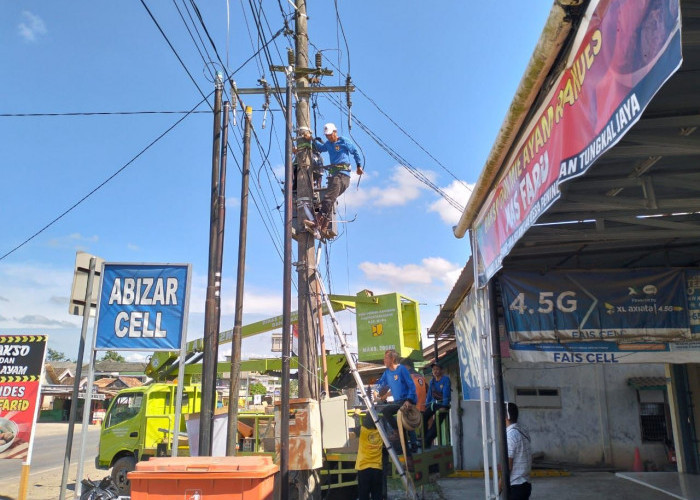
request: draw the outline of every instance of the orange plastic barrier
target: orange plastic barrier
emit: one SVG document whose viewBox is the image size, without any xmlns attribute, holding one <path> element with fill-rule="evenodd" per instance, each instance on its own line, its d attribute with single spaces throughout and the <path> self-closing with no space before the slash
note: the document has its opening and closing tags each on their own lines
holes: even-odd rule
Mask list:
<svg viewBox="0 0 700 500">
<path fill-rule="evenodd" d="M 268 456 L 247 456 L 245 457 L 173 457 L 153 458 L 147 461 L 137 463 L 135 471 L 128 474 L 131 484 L 131 500 L 201 500 L 218 498 L 223 499 L 273 499 L 275 475 L 279 469 Z"/>
</svg>

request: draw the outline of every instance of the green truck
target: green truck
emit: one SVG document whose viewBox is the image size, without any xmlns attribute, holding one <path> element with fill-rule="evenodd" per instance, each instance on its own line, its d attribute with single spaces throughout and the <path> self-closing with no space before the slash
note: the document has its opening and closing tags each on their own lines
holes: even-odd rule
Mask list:
<svg viewBox="0 0 700 500">
<path fill-rule="evenodd" d="M 128 472 L 134 470 L 136 462 L 155 456 L 171 456 L 175 416 L 176 384 L 171 381 L 177 376 L 179 352 L 155 352 L 151 358 L 145 373 L 156 382 L 146 386 L 124 389 L 113 398 L 102 425 L 98 455 L 95 460 L 97 468 L 112 469 L 112 478 L 122 494 L 129 494 Z M 354 296 L 332 296 L 334 311 L 352 307 L 357 309 L 359 336 L 363 337 L 360 347 L 369 344 L 378 345 L 360 352 L 360 359 L 382 358 L 380 349 L 394 347 L 404 356 L 420 356 L 420 341 L 417 303 L 397 294 L 376 297 L 364 291 Z M 182 416 L 178 426 L 180 434 L 178 456 L 189 456 L 189 451 L 185 421 L 188 414 L 199 413 L 201 400 L 199 385 L 190 382 L 201 373 L 201 364 L 185 365 L 185 386 L 183 391 Z M 271 415 L 241 414 L 238 422 L 251 429 L 250 435 L 239 444 L 242 453 L 270 453 L 265 443 L 270 437 Z M 354 454 L 340 453 L 333 461 L 332 471 L 327 468 L 326 473 L 333 475 L 332 488 L 354 483 Z M 349 375 L 347 361 L 342 353 L 327 356 L 327 376 L 332 386 L 341 387 L 345 385 L 343 379 Z M 254 359 L 241 362 L 240 370 L 262 373 L 281 370 L 281 358 L 273 359 Z M 281 327 L 282 317 L 277 317 L 244 326 L 241 333 L 244 338 Z M 189 359 L 197 359 L 193 355 L 203 350 L 202 339 L 187 343 L 186 351 Z M 232 340 L 231 330 L 219 334 L 219 345 Z M 217 373 L 230 372 L 230 364 L 219 363 Z M 290 368 L 297 368 L 297 358 L 290 358 Z M 375 309 L 379 310 L 377 314 L 370 314 Z"/>
<path fill-rule="evenodd" d="M 175 428 L 175 412 L 176 384 L 156 383 L 147 386 L 128 388 L 121 391 L 113 398 L 102 424 L 98 455 L 95 460 L 97 468 L 106 469 L 112 468 L 112 478 L 122 493 L 128 492 L 129 486 L 126 474 L 134 470 L 136 462 L 155 456 L 170 456 L 172 440 L 170 434 Z M 200 385 L 188 385 L 183 390 L 182 414 L 193 413 L 200 411 Z M 189 455 L 189 448 L 182 439 L 179 454 Z M 183 437 L 187 436 L 184 415 L 179 427 Z"/>
</svg>

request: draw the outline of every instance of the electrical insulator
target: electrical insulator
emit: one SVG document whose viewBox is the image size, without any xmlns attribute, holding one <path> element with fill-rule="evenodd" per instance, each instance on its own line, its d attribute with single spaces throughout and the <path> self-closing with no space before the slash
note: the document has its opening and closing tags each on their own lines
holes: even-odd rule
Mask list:
<svg viewBox="0 0 700 500">
<path fill-rule="evenodd" d="M 290 48 L 289 47 L 287 53 L 288 59 L 288 63 L 290 66 L 294 66 L 295 61 L 294 56 L 294 51 Z"/>
<path fill-rule="evenodd" d="M 262 129 L 265 129 L 266 123 L 266 118 L 268 110 L 269 105 L 267 103 L 263 105 L 264 112 L 262 122 Z"/>
<path fill-rule="evenodd" d="M 317 52 L 315 55 L 315 64 L 317 69 L 321 69 L 322 65 L 322 54 L 321 52 Z"/>
</svg>

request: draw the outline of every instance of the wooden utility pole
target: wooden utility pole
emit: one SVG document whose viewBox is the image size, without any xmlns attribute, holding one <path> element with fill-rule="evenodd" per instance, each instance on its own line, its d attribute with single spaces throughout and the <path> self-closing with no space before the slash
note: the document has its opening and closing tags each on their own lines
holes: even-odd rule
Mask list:
<svg viewBox="0 0 700 500">
<path fill-rule="evenodd" d="M 297 237 L 298 247 L 297 255 L 298 309 L 299 362 L 298 381 L 300 398 L 319 399 L 318 376 L 318 345 L 313 326 L 317 301 L 312 299 L 312 290 L 316 268 L 315 239 L 309 232 L 300 230 Z M 308 75 L 304 70 L 309 67 L 306 0 L 295 0 L 295 42 L 296 56 L 295 63 L 296 89 L 302 89 L 309 86 Z M 306 203 L 312 206 L 313 198 L 313 173 L 311 167 L 311 147 L 297 148 L 297 216 L 300 228 L 304 228 L 305 211 L 299 209 L 300 205 Z M 314 470 L 300 471 L 298 490 L 300 499 L 320 498 L 320 484 L 318 472 Z M 297 131 L 303 126 L 310 130 L 309 96 L 305 94 L 298 94 L 296 113 L 296 121 Z"/>
<path fill-rule="evenodd" d="M 226 455 L 231 456 L 236 455 L 236 444 L 238 440 L 238 402 L 240 387 L 240 371 L 242 336 L 241 337 L 243 306 L 244 282 L 246 255 L 249 184 L 251 131 L 252 127 L 251 120 L 252 108 L 248 106 L 245 110 L 244 119 L 244 141 L 241 191 L 239 236 L 238 257 L 235 313 L 231 357 L 227 437 L 226 448 Z"/>
<path fill-rule="evenodd" d="M 212 456 L 212 444 L 211 439 L 213 428 L 213 419 L 216 400 L 215 395 L 215 386 L 217 363 L 219 325 L 217 319 L 217 305 L 219 294 L 221 273 L 218 238 L 220 228 L 218 223 L 219 215 L 218 206 L 219 198 L 220 168 L 221 116 L 223 85 L 222 77 L 218 74 L 215 86 L 214 122 L 213 134 L 214 138 L 212 162 L 211 205 L 208 280 L 205 307 L 205 319 L 203 345 L 202 392 L 200 414 L 199 445 L 199 456 Z"/>
<path fill-rule="evenodd" d="M 299 231 L 298 236 L 298 318 L 299 346 L 299 398 L 319 399 L 317 370 L 318 364 L 318 349 L 313 327 L 315 309 L 317 304 L 316 300 L 311 300 L 312 288 L 316 266 L 315 249 L 315 239 L 308 231 Z M 308 75 L 301 69 L 309 68 L 306 0 L 295 0 L 296 5 L 295 16 L 295 43 L 296 53 L 295 64 L 297 89 L 309 87 Z M 299 148 L 297 155 L 297 207 L 303 203 L 313 203 L 313 190 L 311 166 L 311 148 Z M 299 94 L 296 109 L 296 125 L 298 130 L 302 127 L 306 127 L 311 131 L 308 95 Z M 297 210 L 299 227 L 303 227 L 304 210 Z"/>
<path fill-rule="evenodd" d="M 295 0 L 295 41 L 296 55 L 290 54 L 288 66 L 270 66 L 271 71 L 284 72 L 287 76 L 287 87 L 243 88 L 235 89 L 238 95 L 277 93 L 286 92 L 287 125 L 286 136 L 285 173 L 285 238 L 283 292 L 283 329 L 282 380 L 280 464 L 280 472 L 282 488 L 282 500 L 289 498 L 288 484 L 289 430 L 287 422 L 289 415 L 289 367 L 291 323 L 291 307 L 290 303 L 291 285 L 292 186 L 292 151 L 294 132 L 291 116 L 292 82 L 296 99 L 296 128 L 306 127 L 310 130 L 309 96 L 313 93 L 336 92 L 350 93 L 355 88 L 347 81 L 345 86 L 309 86 L 309 76 L 332 76 L 332 71 L 321 67 L 321 58 L 317 58 L 315 68 L 309 68 L 306 0 Z M 314 320 L 321 303 L 316 299 L 315 277 L 316 268 L 315 241 L 313 235 L 303 229 L 306 212 L 302 207 L 307 204 L 309 211 L 313 210 L 313 191 L 311 161 L 311 145 L 305 140 L 297 138 L 297 178 L 296 201 L 297 215 L 296 236 L 298 244 L 297 251 L 299 359 L 299 397 L 319 400 L 318 353 L 318 340 L 314 332 Z M 297 475 L 298 499 L 320 498 L 320 484 L 318 471 L 300 471 Z"/>
</svg>

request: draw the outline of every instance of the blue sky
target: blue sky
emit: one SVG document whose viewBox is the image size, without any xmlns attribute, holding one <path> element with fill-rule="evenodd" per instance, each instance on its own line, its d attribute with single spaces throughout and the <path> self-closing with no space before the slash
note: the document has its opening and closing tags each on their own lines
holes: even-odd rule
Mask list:
<svg viewBox="0 0 700 500">
<path fill-rule="evenodd" d="M 67 313 L 76 250 L 82 250 L 115 262 L 191 262 L 193 270 L 188 339 L 201 337 L 207 272 L 212 136 L 212 114 L 194 112 L 125 168 L 126 164 L 184 115 L 180 114 L 15 117 L 7 114 L 161 111 L 186 111 L 195 107 L 213 88 L 206 61 L 216 57 L 198 22 L 209 55 L 200 55 L 177 9 L 190 21 L 191 1 L 145 1 L 197 84 L 193 83 L 140 1 L 3 2 L 0 20 L 0 114 L 2 181 L 0 185 L 0 256 L 10 252 L 111 177 L 115 176 L 63 217 L 0 262 L 0 333 L 48 333 L 50 346 L 75 358 L 81 319 Z M 359 91 L 352 96 L 352 113 L 378 137 L 444 191 L 464 205 L 486 159 L 552 5 L 550 1 L 522 2 L 488 2 L 337 0 L 347 46 L 337 23 L 334 1 L 308 2 L 310 42 L 324 53 L 324 66 L 340 68 L 322 84 L 341 85 L 348 70 Z M 327 249 L 329 263 L 321 265 L 335 293 L 351 294 L 366 288 L 378 293 L 397 291 L 420 301 L 423 332 L 430 325 L 469 255 L 468 241 L 455 239 L 451 229 L 460 215 L 433 190 L 418 181 L 355 123 L 350 134 L 364 152 L 366 170 L 358 189 L 356 175 L 340 204 L 341 218 L 352 221 Z M 262 97 L 246 95 L 245 102 L 255 108 L 253 122 L 261 147 L 254 146 L 251 160 L 253 193 L 259 207 L 250 204 L 244 324 L 281 313 L 281 212 L 275 208 L 282 203 L 284 119 L 274 98 L 262 130 Z M 228 71 L 238 68 L 258 49 L 257 33 L 249 1 L 226 1 L 197 2 L 206 26 Z M 227 196 L 227 221 L 222 291 L 222 330 L 233 327 L 240 188 L 240 108 L 237 131 L 231 131 Z M 321 136 L 323 123 L 331 121 L 348 137 L 347 118 L 329 98 L 318 97 L 315 134 Z M 282 13 L 292 11 L 289 1 L 262 1 L 265 37 L 282 28 Z M 233 76 L 239 87 L 254 87 L 263 74 L 273 82 L 265 58 L 252 60 Z M 269 337 L 245 340 L 244 357 L 269 354 Z M 280 35 L 269 48 L 274 64 L 284 64 L 290 40 Z M 344 327 L 354 332 L 354 316 L 342 313 Z M 393 124 L 386 115 L 414 138 L 420 147 Z M 269 148 L 268 164 L 262 158 Z"/>
</svg>

